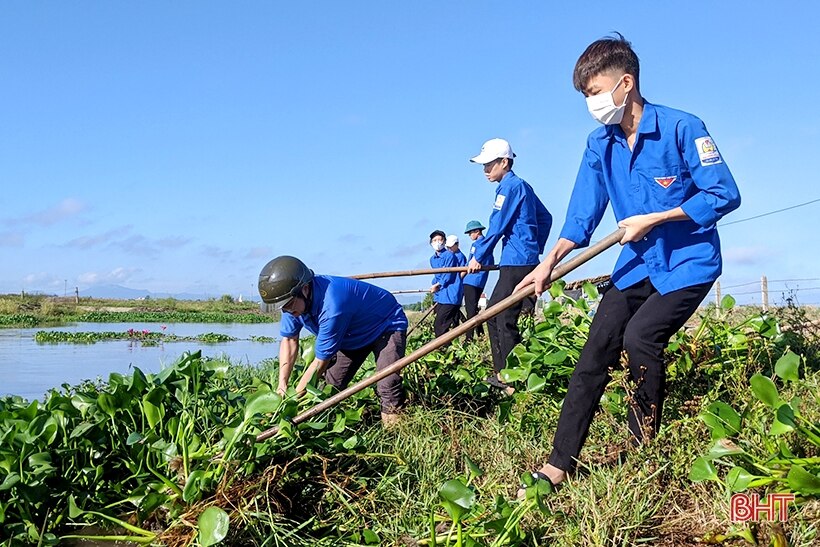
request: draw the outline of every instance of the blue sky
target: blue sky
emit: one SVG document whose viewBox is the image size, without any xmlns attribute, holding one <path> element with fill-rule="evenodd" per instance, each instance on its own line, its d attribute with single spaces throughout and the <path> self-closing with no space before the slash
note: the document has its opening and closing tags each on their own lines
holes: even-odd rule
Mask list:
<svg viewBox="0 0 820 547">
<path fill-rule="evenodd" d="M 113 283 L 157 292 L 252 293 L 261 266 L 280 253 L 298 256 L 317 272 L 343 274 L 424 267 L 429 257 L 428 233 L 436 228 L 461 235 L 468 219 L 488 219 L 495 189 L 468 160 L 489 137 L 506 137 L 517 153 L 515 172 L 531 183 L 556 219 L 549 247 L 559 232 L 587 135 L 596 126 L 570 81 L 575 60 L 590 42 L 616 29 L 631 40 L 642 62 L 641 89 L 648 100 L 692 112 L 703 119 L 742 189 L 743 206 L 723 221 L 727 223 L 819 198 L 813 162 L 820 149 L 820 116 L 817 105 L 820 6 L 811 2 L 610 3 L 484 2 L 9 2 L 0 9 L 0 292 L 39 291 L 62 294 L 65 287 Z M 725 259 L 723 287 L 753 282 L 766 273 L 775 302 L 787 287 L 797 288 L 800 302 L 820 302 L 820 257 L 816 250 L 820 202 L 788 212 L 726 226 L 721 231 Z M 578 271 L 573 277 L 609 273 L 616 256 L 612 251 Z M 408 278 L 379 282 L 390 289 L 424 288 L 430 279 Z M 597 232 L 598 239 L 616 228 L 610 213 Z M 723 292 L 755 292 L 754 284 Z"/>
</svg>

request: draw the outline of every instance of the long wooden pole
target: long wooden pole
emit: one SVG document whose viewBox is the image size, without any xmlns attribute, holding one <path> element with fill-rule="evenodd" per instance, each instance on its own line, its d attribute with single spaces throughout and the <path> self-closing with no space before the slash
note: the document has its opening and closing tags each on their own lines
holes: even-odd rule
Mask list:
<svg viewBox="0 0 820 547">
<path fill-rule="evenodd" d="M 458 273 L 467 272 L 467 267 L 448 267 L 446 268 L 430 268 L 426 269 L 410 270 L 387 272 L 379 272 L 360 274 L 349 276 L 349 278 L 361 280 L 368 279 L 394 277 L 401 277 L 423 275 L 434 275 L 440 273 Z M 481 271 L 490 271 L 499 269 L 499 265 L 483 266 Z"/>
<path fill-rule="evenodd" d="M 435 309 L 437 304 L 434 303 L 423 315 L 413 326 L 408 329 L 406 336 L 409 338 L 410 335 Z"/>
<path fill-rule="evenodd" d="M 424 293 L 429 292 L 429 289 L 411 289 L 409 290 L 402 290 L 390 291 L 392 295 L 393 294 L 411 294 Z"/>
<path fill-rule="evenodd" d="M 354 385 L 343 390 L 293 418 L 290 422 L 297 424 L 304 422 L 384 378 L 401 370 L 415 361 L 425 356 L 500 313 L 514 304 L 534 294 L 534 285 L 526 289 L 518 291 L 476 316 L 432 341 L 380 371 Z M 550 282 L 555 281 L 614 245 L 620 241 L 625 230 L 621 228 L 606 237 L 555 268 L 551 275 Z M 270 438 L 278 433 L 279 427 L 275 426 L 257 435 L 256 442 L 261 442 Z"/>
</svg>

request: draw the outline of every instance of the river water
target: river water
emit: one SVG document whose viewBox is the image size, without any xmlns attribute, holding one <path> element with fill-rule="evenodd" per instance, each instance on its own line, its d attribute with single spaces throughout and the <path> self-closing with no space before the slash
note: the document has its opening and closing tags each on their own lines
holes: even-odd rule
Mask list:
<svg viewBox="0 0 820 547">
<path fill-rule="evenodd" d="M 164 365 L 174 363 L 184 352 L 201 350 L 204 357 L 228 357 L 233 364 L 255 364 L 278 355 L 278 343 L 261 343 L 248 340 L 251 336 L 279 337 L 279 323 L 253 324 L 233 323 L 229 324 L 173 323 L 76 323 L 59 327 L 20 329 L 0 329 L 0 395 L 19 395 L 29 400 L 42 399 L 46 390 L 66 383 L 74 385 L 84 380 L 107 379 L 111 372 L 128 373 L 135 366 L 146 372 L 158 372 Z M 234 342 L 207 344 L 200 342 L 167 342 L 152 347 L 125 340 L 106 341 L 89 344 L 50 343 L 42 345 L 34 341 L 34 334 L 40 330 L 50 330 L 74 332 L 101 332 L 106 331 L 123 332 L 129 329 L 162 332 L 179 336 L 195 336 L 211 332 L 225 334 L 240 340 Z"/>
</svg>

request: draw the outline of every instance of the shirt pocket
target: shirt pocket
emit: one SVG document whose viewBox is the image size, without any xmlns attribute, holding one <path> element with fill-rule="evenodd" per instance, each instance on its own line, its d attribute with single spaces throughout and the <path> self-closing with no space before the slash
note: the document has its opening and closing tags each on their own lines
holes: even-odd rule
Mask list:
<svg viewBox="0 0 820 547">
<path fill-rule="evenodd" d="M 650 207 L 655 211 L 666 210 L 680 206 L 685 199 L 686 178 L 688 174 L 682 166 L 659 167 L 642 172 L 642 177 Z"/>
</svg>

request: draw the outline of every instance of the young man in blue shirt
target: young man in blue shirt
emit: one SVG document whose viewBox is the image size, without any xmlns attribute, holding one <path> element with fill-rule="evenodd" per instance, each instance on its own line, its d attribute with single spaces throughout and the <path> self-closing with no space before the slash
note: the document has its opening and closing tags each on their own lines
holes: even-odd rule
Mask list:
<svg viewBox="0 0 820 547">
<path fill-rule="evenodd" d="M 482 165 L 487 180 L 498 183 L 486 237 L 475 241 L 473 256 L 468 264 L 468 273 L 474 273 L 491 264 L 493 251 L 498 242 L 502 240 L 502 248 L 498 280 L 488 304 L 491 307 L 510 295 L 515 287 L 539 262 L 539 255 L 544 249 L 552 223 L 552 217 L 529 184 L 515 175 L 512 170 L 515 155 L 507 141 L 502 139 L 491 139 L 483 144 L 480 154 L 469 161 Z M 523 303 L 519 302 L 490 319 L 487 323 L 495 374 L 487 379 L 490 384 L 505 390 L 509 388 L 497 374 L 506 366 L 506 357 L 521 340 L 517 322 Z"/>
<path fill-rule="evenodd" d="M 341 390 L 347 386 L 369 354 L 373 354 L 376 361 L 376 371 L 380 371 L 404 356 L 408 323 L 402 308 L 392 294 L 382 288 L 349 278 L 321 275 L 316 275 L 299 260 L 289 256 L 281 256 L 269 262 L 262 270 L 259 280 L 259 291 L 264 302 L 273 304 L 283 312 L 280 326 L 279 377 L 278 392 L 284 395 L 299 349 L 299 334 L 303 327 L 316 336 L 315 357 L 296 386 L 297 393 L 302 394 L 315 375 L 323 375 L 326 382 Z M 385 425 L 394 423 L 405 402 L 405 396 L 400 375 L 395 373 L 378 382 L 375 388 L 381 403 L 382 420 Z"/>
<path fill-rule="evenodd" d="M 621 34 L 592 43 L 580 57 L 574 71 L 574 87 L 585 95 L 589 112 L 603 125 L 589 135 L 559 240 L 541 264 L 517 286 L 522 288 L 534 283 L 537 295 L 546 289 L 553 268 L 574 248 L 586 246 L 610 202 L 619 226 L 626 230 L 621 242 L 623 248 L 612 275 L 612 286 L 604 295 L 591 324 L 589 336 L 573 374 L 561 412 L 549 461 L 537 474 L 559 484 L 575 466 L 595 412 L 609 379 L 608 369 L 618 366 L 622 350 L 626 350 L 632 391 L 628 419 L 633 444 L 648 440 L 658 431 L 661 419 L 665 377 L 663 352 L 671 336 L 680 329 L 697 308 L 723 269 L 716 221 L 739 206 L 740 196 L 735 181 L 702 121 L 691 114 L 647 102 L 640 93 L 638 57 Z"/>
<path fill-rule="evenodd" d="M 464 301 L 467 321 L 478 314 L 479 301 L 488 279 L 489 271 L 479 271 L 465 275 L 463 279 L 464 293 Z M 486 228 L 478 220 L 474 220 L 467 223 L 465 230 L 465 234 L 474 242 L 484 237 L 483 232 Z M 479 325 L 467 333 L 465 337 L 468 341 L 472 339 L 474 335 L 483 336 L 483 326 Z M 486 259 L 489 263 L 483 265 L 484 267 L 494 265 L 494 258 L 492 254 L 488 254 Z M 468 261 L 474 257 L 475 253 L 475 243 L 473 243 L 470 248 Z"/>
<path fill-rule="evenodd" d="M 439 273 L 434 275 L 430 291 L 436 304 L 434 327 L 434 332 L 436 337 L 440 336 L 445 333 L 458 323 L 463 292 L 461 279 L 458 273 Z M 430 234 L 430 243 L 435 253 L 430 258 L 430 268 L 447 268 L 459 266 L 457 256 L 445 248 L 446 237 L 443 231 L 436 230 Z"/>
</svg>

